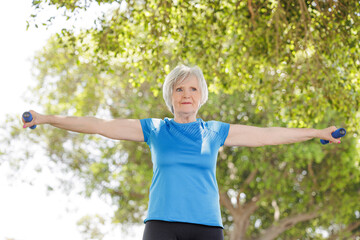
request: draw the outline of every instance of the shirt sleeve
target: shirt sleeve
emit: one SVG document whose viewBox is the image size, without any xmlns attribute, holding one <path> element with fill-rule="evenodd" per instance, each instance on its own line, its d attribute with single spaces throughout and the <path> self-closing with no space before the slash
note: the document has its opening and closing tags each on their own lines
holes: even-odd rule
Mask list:
<svg viewBox="0 0 360 240">
<path fill-rule="evenodd" d="M 210 121 L 211 124 L 210 125 L 213 131 L 217 132 L 218 138 L 220 145 L 220 147 L 223 146 L 227 138 L 229 131 L 230 125 L 231 124 L 218 121 Z"/>
<path fill-rule="evenodd" d="M 140 119 L 140 122 L 141 124 L 144 137 L 144 140 L 147 144 L 150 138 L 150 135 L 152 131 L 153 128 L 152 123 L 152 119 L 150 118 L 146 118 L 148 119 Z"/>
</svg>

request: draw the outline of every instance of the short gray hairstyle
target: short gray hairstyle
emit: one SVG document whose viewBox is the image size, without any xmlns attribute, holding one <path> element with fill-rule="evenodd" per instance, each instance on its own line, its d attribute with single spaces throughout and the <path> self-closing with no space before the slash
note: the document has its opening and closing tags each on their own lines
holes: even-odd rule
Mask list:
<svg viewBox="0 0 360 240">
<path fill-rule="evenodd" d="M 176 67 L 166 76 L 163 86 L 163 97 L 167 106 L 170 111 L 174 114 L 174 110 L 172 104 L 172 95 L 174 86 L 182 82 L 190 76 L 195 76 L 197 79 L 199 84 L 201 96 L 199 109 L 203 104 L 205 104 L 208 98 L 208 88 L 203 74 L 201 70 L 198 66 L 191 67 L 183 65 L 180 65 Z"/>
</svg>

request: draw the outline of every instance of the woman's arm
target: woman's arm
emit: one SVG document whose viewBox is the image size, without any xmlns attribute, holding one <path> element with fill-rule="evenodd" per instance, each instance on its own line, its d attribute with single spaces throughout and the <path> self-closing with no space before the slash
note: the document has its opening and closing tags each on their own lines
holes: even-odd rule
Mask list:
<svg viewBox="0 0 360 240">
<path fill-rule="evenodd" d="M 142 142 L 144 139 L 141 125 L 140 120 L 136 119 L 120 119 L 106 120 L 93 117 L 77 117 L 67 116 L 47 115 L 43 115 L 38 113 L 34 111 L 30 111 L 33 117 L 33 122 L 25 123 L 23 119 L 24 124 L 24 128 L 29 127 L 40 124 L 49 124 L 55 127 L 62 129 L 81 133 L 92 134 L 99 134 L 106 137 L 119 140 L 126 140 Z"/>
<path fill-rule="evenodd" d="M 325 140 L 329 140 L 330 142 L 339 143 L 339 139 L 334 139 L 331 135 L 337 128 L 334 126 L 321 130 L 317 129 L 305 128 L 287 128 L 275 127 L 263 128 L 243 125 L 231 124 L 230 126 L 229 133 L 224 145 L 227 146 L 237 146 L 256 147 L 268 145 L 274 145 L 287 144 L 305 141 L 315 138 L 320 138 Z"/>
</svg>

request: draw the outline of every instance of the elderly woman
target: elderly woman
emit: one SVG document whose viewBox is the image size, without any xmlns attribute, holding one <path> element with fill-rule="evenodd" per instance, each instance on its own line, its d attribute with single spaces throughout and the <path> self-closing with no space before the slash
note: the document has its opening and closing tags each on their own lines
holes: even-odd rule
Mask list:
<svg viewBox="0 0 360 240">
<path fill-rule="evenodd" d="M 197 67 L 190 67 L 182 65 L 177 67 L 166 77 L 163 87 L 163 97 L 174 118 L 167 118 L 161 119 L 151 118 L 138 120 L 134 119 L 121 119 L 105 120 L 92 117 L 77 117 L 46 115 L 41 115 L 32 110 L 33 121 L 24 124 L 24 128 L 39 124 L 50 124 L 61 129 L 90 134 L 98 134 L 113 139 L 146 142 L 151 150 L 153 166 L 153 177 L 150 189 L 149 203 L 143 240 L 206 240 L 210 239 L 217 240 L 223 239 L 223 228 L 220 211 L 218 186 L 216 179 L 216 164 L 218 151 L 221 146 L 237 146 L 254 147 L 294 143 L 309 140 L 316 137 L 338 143 L 340 139 L 334 139 L 331 135 L 337 128 L 333 126 L 322 130 L 312 129 L 294 129 L 273 127 L 265 128 L 211 121 L 206 122 L 197 117 L 198 110 L 207 101 L 208 95 L 207 85 L 201 70 Z"/>
</svg>

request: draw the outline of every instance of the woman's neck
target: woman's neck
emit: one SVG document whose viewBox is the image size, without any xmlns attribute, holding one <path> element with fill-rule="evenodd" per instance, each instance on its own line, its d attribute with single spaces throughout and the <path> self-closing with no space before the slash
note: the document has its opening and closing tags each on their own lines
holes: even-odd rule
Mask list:
<svg viewBox="0 0 360 240">
<path fill-rule="evenodd" d="M 178 123 L 186 123 L 195 122 L 196 120 L 196 115 L 194 114 L 189 115 L 179 114 L 174 114 L 174 121 Z"/>
</svg>

